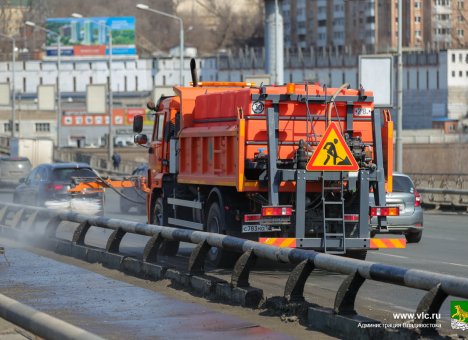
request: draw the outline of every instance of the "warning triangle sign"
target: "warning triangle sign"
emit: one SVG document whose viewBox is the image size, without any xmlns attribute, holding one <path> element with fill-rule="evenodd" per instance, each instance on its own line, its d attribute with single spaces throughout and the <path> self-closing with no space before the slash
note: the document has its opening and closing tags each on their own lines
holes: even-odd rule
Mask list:
<svg viewBox="0 0 468 340">
<path fill-rule="evenodd" d="M 335 122 L 331 122 L 317 148 L 310 159 L 306 167 L 306 171 L 358 171 L 359 167 L 337 126 Z"/>
</svg>

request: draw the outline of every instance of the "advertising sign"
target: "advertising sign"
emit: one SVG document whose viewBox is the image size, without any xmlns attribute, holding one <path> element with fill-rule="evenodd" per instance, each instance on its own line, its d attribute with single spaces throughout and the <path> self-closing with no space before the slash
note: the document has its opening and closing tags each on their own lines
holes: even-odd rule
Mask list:
<svg viewBox="0 0 468 340">
<path fill-rule="evenodd" d="M 135 38 L 135 17 L 90 17 L 88 18 L 50 18 L 46 20 L 46 28 L 60 34 L 61 36 L 61 55 L 67 57 L 76 57 L 105 56 L 109 54 L 109 28 L 112 33 L 112 55 L 136 55 Z M 49 33 L 46 40 L 46 55 L 49 57 L 57 56 L 57 37 Z"/>
<path fill-rule="evenodd" d="M 393 107 L 393 55 L 361 55 L 359 58 L 359 83 L 366 89 L 371 89 L 374 93 L 374 101 L 375 107 L 386 108 Z"/>
</svg>

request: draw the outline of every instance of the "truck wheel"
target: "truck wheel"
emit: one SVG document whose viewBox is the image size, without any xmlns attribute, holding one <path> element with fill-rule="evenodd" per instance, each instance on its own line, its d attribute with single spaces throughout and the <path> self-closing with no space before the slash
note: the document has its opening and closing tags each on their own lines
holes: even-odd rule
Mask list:
<svg viewBox="0 0 468 340">
<path fill-rule="evenodd" d="M 158 197 L 155 204 L 154 211 L 152 219 L 152 223 L 158 225 L 163 226 L 167 225 L 167 218 L 164 210 L 163 197 Z M 180 241 L 171 241 L 167 240 L 162 243 L 159 252 L 161 255 L 168 256 L 175 256 L 178 252 Z"/>
<path fill-rule="evenodd" d="M 345 256 L 354 259 L 363 260 L 363 262 L 366 258 L 367 254 L 367 250 L 350 250 L 346 252 Z"/>
<path fill-rule="evenodd" d="M 207 255 L 207 259 L 210 265 L 214 266 L 216 268 L 223 268 L 232 267 L 235 263 L 238 257 L 238 254 L 215 247 L 211 247 Z M 210 207 L 207 218 L 206 227 L 207 232 L 220 234 L 224 234 L 225 228 L 225 222 L 221 213 L 221 212 L 218 202 L 213 202 Z"/>
<path fill-rule="evenodd" d="M 419 243 L 422 238 L 422 231 L 417 231 L 419 232 L 413 232 L 405 235 L 406 239 L 408 243 Z"/>
</svg>

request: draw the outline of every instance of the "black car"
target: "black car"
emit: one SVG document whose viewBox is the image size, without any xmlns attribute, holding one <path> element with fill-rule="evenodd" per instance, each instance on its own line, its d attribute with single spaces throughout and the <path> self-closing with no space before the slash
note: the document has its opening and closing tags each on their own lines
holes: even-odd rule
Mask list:
<svg viewBox="0 0 468 340">
<path fill-rule="evenodd" d="M 65 209 L 87 214 L 103 214 L 104 193 L 100 191 L 88 193 L 72 196 L 68 190 L 72 187 L 74 179 L 91 180 L 95 180 L 98 175 L 88 164 L 82 163 L 54 163 L 52 164 L 43 164 L 39 165 L 31 171 L 27 177 L 20 180 L 21 184 L 16 187 L 13 198 L 15 203 L 45 207 L 55 209 Z"/>
<path fill-rule="evenodd" d="M 120 203 L 120 211 L 123 213 L 128 213 L 131 208 L 135 208 L 139 214 L 146 214 L 146 193 L 136 187 L 130 188 L 124 188 L 121 190 Z M 132 177 L 147 177 L 148 168 L 148 164 L 143 164 L 134 169 L 132 173 Z"/>
</svg>

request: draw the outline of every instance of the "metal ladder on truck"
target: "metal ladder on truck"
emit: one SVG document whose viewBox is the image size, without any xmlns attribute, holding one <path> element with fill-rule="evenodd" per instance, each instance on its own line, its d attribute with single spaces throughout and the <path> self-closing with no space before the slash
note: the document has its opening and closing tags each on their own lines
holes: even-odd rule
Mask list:
<svg viewBox="0 0 468 340">
<path fill-rule="evenodd" d="M 345 225 L 344 204 L 344 195 L 343 172 L 340 172 L 339 186 L 336 185 L 337 181 L 324 178 L 326 177 L 326 173 L 322 171 L 322 197 L 323 219 L 323 236 L 324 252 L 334 254 L 346 254 L 346 248 Z M 330 216 L 330 210 L 337 211 L 334 209 L 326 209 L 331 206 L 340 206 L 341 216 L 338 217 L 334 216 Z M 337 222 L 338 226 L 341 224 L 341 232 L 336 231 L 334 232 L 328 232 L 330 222 Z M 333 191 L 334 192 L 339 192 L 340 197 L 336 200 L 327 200 L 328 193 Z M 341 247 L 330 246 L 327 242 L 331 240 L 339 240 Z"/>
</svg>

